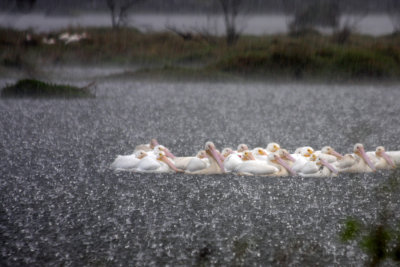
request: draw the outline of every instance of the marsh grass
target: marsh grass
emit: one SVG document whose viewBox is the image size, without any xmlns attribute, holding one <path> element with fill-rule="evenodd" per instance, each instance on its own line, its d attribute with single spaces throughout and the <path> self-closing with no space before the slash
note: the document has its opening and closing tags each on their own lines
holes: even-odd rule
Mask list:
<svg viewBox="0 0 400 267">
<path fill-rule="evenodd" d="M 57 97 L 66 98 L 80 98 L 95 97 L 88 88 L 81 88 L 73 86 L 67 85 L 52 84 L 32 79 L 25 79 L 17 81 L 14 85 L 10 85 L 3 88 L 1 92 L 1 97 L 14 97 L 51 98 Z"/>
<path fill-rule="evenodd" d="M 346 79 L 398 79 L 400 75 L 400 35 L 392 35 L 376 37 L 352 34 L 345 44 L 338 44 L 332 36 L 310 33 L 294 35 L 242 36 L 235 46 L 227 46 L 223 37 L 213 37 L 214 42 L 209 42 L 200 35 L 194 35 L 190 40 L 186 40 L 171 32 L 142 33 L 133 28 L 122 28 L 118 30 L 114 30 L 107 28 L 69 28 L 62 31 L 50 33 L 54 38 L 67 31 L 71 33 L 79 33 L 86 32 L 89 38 L 78 43 L 66 44 L 59 41 L 54 45 L 46 45 L 41 43 L 44 34 L 34 34 L 30 43 L 25 42 L 25 32 L 1 28 L 0 33 L 0 64 L 6 67 L 19 68 L 29 63 L 34 66 L 45 64 L 82 64 L 86 65 L 101 64 L 117 64 L 150 65 L 155 66 L 158 70 L 164 66 L 181 67 L 196 66 L 204 72 L 213 72 L 217 71 L 243 75 L 259 75 L 301 78 L 316 77 Z"/>
</svg>

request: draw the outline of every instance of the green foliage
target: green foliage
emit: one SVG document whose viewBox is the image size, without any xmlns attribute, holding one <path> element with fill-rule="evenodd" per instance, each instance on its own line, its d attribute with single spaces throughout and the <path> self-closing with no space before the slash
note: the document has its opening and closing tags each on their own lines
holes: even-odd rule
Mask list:
<svg viewBox="0 0 400 267">
<path fill-rule="evenodd" d="M 354 77 L 360 76 L 373 77 L 377 77 L 390 76 L 392 68 L 393 69 L 397 67 L 392 57 L 380 54 L 365 50 L 353 49 L 348 49 L 350 50 L 344 51 L 336 56 L 333 63 L 338 70 L 345 72 Z"/>
<path fill-rule="evenodd" d="M 192 33 L 191 38 L 186 40 L 173 32 L 142 33 L 133 28 L 122 28 L 117 31 L 107 28 L 72 28 L 57 32 L 51 33 L 55 37 L 66 31 L 70 33 L 87 33 L 88 38 L 79 42 L 68 44 L 58 41 L 53 45 L 42 44 L 43 34 L 32 34 L 32 42 L 27 44 L 25 40 L 25 32 L 0 28 L 0 65 L 5 68 L 30 69 L 29 66 L 40 66 L 44 64 L 98 64 L 102 63 L 121 64 L 131 64 L 145 66 L 150 66 L 157 69 L 165 65 L 177 67 L 196 67 L 200 74 L 217 71 L 248 76 L 253 74 L 263 76 L 291 78 L 324 78 L 341 80 L 354 79 L 398 79 L 400 75 L 400 36 L 389 36 L 377 37 L 357 35 L 351 35 L 345 44 L 340 45 L 330 36 L 320 35 L 312 31 L 306 31 L 302 34 L 295 35 L 249 36 L 242 36 L 234 46 L 227 46 L 223 37 L 212 36 L 213 42 L 206 41 L 208 37 L 201 34 Z"/>
<path fill-rule="evenodd" d="M 394 171 L 386 181 L 376 188 L 375 197 L 379 200 L 376 204 L 382 208 L 379 211 L 377 220 L 368 224 L 362 224 L 359 220 L 352 218 L 348 218 L 345 223 L 343 230 L 339 234 L 341 242 L 355 241 L 354 244 L 358 244 L 359 248 L 368 255 L 368 266 L 377 266 L 382 262 L 388 259 L 400 263 L 400 222 L 397 220 L 397 227 L 394 223 L 393 216 L 397 211 L 397 208 L 394 208 L 393 204 L 398 204 L 398 196 L 400 180 L 399 171 Z"/>
<path fill-rule="evenodd" d="M 370 256 L 372 263 L 377 263 L 381 261 L 387 257 L 388 253 L 388 244 L 392 237 L 388 229 L 383 225 L 378 225 L 371 228 L 367 234 L 363 237 L 360 243 L 360 246 L 366 254 Z"/>
<path fill-rule="evenodd" d="M 68 85 L 62 85 L 46 83 L 38 80 L 30 79 L 22 79 L 24 80 L 19 80 L 16 84 L 8 86 L 2 89 L 1 93 L 1 97 L 62 97 L 66 98 L 87 97 L 95 97 L 87 88 L 80 88 Z"/>
<path fill-rule="evenodd" d="M 340 238 L 342 241 L 343 242 L 347 242 L 351 240 L 354 240 L 360 236 L 362 226 L 360 222 L 354 219 L 350 218 L 346 220 L 344 229 L 340 232 Z"/>
</svg>

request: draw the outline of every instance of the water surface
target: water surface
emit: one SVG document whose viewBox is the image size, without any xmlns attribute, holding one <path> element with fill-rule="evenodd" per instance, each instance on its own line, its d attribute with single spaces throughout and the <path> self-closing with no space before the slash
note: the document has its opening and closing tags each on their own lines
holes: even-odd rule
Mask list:
<svg viewBox="0 0 400 267">
<path fill-rule="evenodd" d="M 375 222 L 383 208 L 388 202 L 395 219 L 399 219 L 399 194 L 380 190 L 389 180 L 391 172 L 387 171 L 374 174 L 342 175 L 336 178 L 285 178 L 243 177 L 232 175 L 191 176 L 182 174 L 139 174 L 124 172 L 115 173 L 108 167 L 117 154 L 130 154 L 135 146 L 154 137 L 178 155 L 193 155 L 210 139 L 220 148 L 246 143 L 251 147 L 262 146 L 274 141 L 291 150 L 302 145 L 312 145 L 315 149 L 329 144 L 342 153 L 350 152 L 355 142 L 363 142 L 369 151 L 382 144 L 389 150 L 400 150 L 399 130 L 400 120 L 400 91 L 398 85 L 330 85 L 283 83 L 181 82 L 116 81 L 99 81 L 96 99 L 53 100 L 15 99 L 0 100 L 0 197 L 1 266 L 27 265 L 31 266 L 56 265 L 116 265 L 125 266 L 174 265 L 291 265 L 362 265 L 366 258 L 360 250 L 339 241 L 338 234 L 347 216 L 354 216 L 368 222 Z"/>
</svg>

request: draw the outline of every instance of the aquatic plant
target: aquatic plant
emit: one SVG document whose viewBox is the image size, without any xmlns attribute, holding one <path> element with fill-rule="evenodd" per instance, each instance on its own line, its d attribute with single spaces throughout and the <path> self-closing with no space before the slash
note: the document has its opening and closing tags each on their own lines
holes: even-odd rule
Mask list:
<svg viewBox="0 0 400 267">
<path fill-rule="evenodd" d="M 64 85 L 48 83 L 41 81 L 33 79 L 25 79 L 17 81 L 14 85 L 10 85 L 3 88 L 0 95 L 2 97 L 59 97 L 68 98 L 95 97 L 90 91 L 88 86 L 81 88 L 69 85 Z"/>
<path fill-rule="evenodd" d="M 381 185 L 376 191 L 376 195 L 380 203 L 376 205 L 383 205 L 377 217 L 376 221 L 367 223 L 360 219 L 350 217 L 344 222 L 344 226 L 339 234 L 340 240 L 344 243 L 350 243 L 355 244 L 368 256 L 368 260 L 367 264 L 370 266 L 378 266 L 383 262 L 387 260 L 391 260 L 394 262 L 400 263 L 400 220 L 394 223 L 393 219 L 395 211 L 390 208 L 396 201 L 399 188 L 400 190 L 400 180 L 399 171 L 395 171 L 386 182 Z"/>
</svg>

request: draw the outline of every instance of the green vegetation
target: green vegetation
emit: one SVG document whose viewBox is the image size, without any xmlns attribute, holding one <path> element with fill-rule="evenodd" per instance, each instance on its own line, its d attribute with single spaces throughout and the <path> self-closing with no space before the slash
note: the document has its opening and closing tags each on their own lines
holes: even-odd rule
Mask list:
<svg viewBox="0 0 400 267">
<path fill-rule="evenodd" d="M 400 222 L 397 216 L 393 216 L 398 212 L 398 193 L 400 190 L 400 171 L 394 171 L 387 181 L 377 188 L 375 194 L 378 200 L 377 205 L 381 207 L 378 211 L 377 219 L 368 223 L 364 220 L 353 218 L 347 218 L 343 228 L 339 234 L 340 240 L 345 243 L 351 243 L 358 246 L 369 258 L 367 264 L 370 266 L 378 266 L 386 260 L 390 260 L 397 263 L 400 263 Z"/>
<path fill-rule="evenodd" d="M 60 85 L 47 83 L 40 81 L 32 79 L 22 79 L 24 80 L 19 80 L 16 84 L 8 86 L 2 89 L 1 93 L 1 97 L 49 97 L 76 98 L 95 97 L 87 88 L 80 88 L 72 86 L 66 85 Z"/>
<path fill-rule="evenodd" d="M 0 32 L 0 69 L 27 69 L 27 67 L 57 64 L 122 64 L 143 66 L 147 75 L 154 71 L 159 74 L 163 74 L 163 70 L 169 73 L 173 69 L 183 73 L 187 72 L 202 77 L 206 74 L 223 73 L 249 77 L 258 76 L 268 78 L 315 78 L 345 80 L 366 79 L 384 79 L 397 80 L 400 76 L 400 35 L 376 37 L 352 34 L 346 43 L 340 45 L 333 36 L 322 35 L 317 32 L 308 31 L 295 35 L 242 36 L 234 46 L 227 46 L 223 37 L 194 34 L 185 39 L 173 32 L 150 33 L 142 33 L 133 28 L 124 28 L 117 30 L 106 28 L 74 28 L 50 34 L 57 39 L 54 45 L 48 45 L 41 43 L 44 35 L 34 34 L 28 43 L 24 32 L 2 28 Z M 67 31 L 71 33 L 87 32 L 88 38 L 76 43 L 65 44 L 56 37 Z"/>
</svg>

